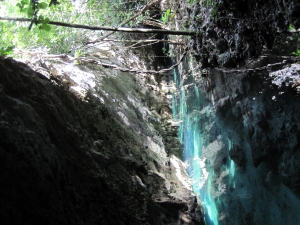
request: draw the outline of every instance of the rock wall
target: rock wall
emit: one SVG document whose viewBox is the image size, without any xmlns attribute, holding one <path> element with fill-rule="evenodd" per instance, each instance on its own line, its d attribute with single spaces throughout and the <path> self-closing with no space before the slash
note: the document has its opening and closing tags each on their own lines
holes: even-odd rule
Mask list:
<svg viewBox="0 0 300 225">
<path fill-rule="evenodd" d="M 188 171 L 193 180 L 193 188 L 206 208 L 205 213 L 205 224 L 211 224 L 288 224 L 293 224 L 295 218 L 299 220 L 298 207 L 300 203 L 298 178 L 300 161 L 298 157 L 299 153 L 299 84 L 300 73 L 299 64 L 278 63 L 267 68 L 241 70 L 226 70 L 212 69 L 201 76 L 196 64 L 192 61 L 187 59 L 184 63 L 186 67 L 181 67 L 180 71 L 187 75 L 179 82 L 178 91 L 174 93 L 174 107 L 176 118 L 182 122 L 179 129 L 179 136 L 184 146 L 184 158 L 189 164 Z M 267 59 L 263 57 L 254 64 L 256 68 Z"/>
<path fill-rule="evenodd" d="M 39 59 L 44 58 L 40 56 L 28 63 L 40 73 L 34 71 L 25 64 L 6 58 L 0 59 L 0 172 L 0 212 L 2 224 L 181 224 L 204 224 L 196 198 L 191 189 L 191 182 L 185 171 L 185 165 L 172 154 L 167 154 L 166 142 L 161 134 L 165 131 L 165 137 L 174 136 L 170 123 L 171 118 L 163 108 L 166 104 L 165 97 L 156 95 L 159 91 L 152 90 L 157 83 L 152 75 L 127 73 L 81 62 L 76 66 L 63 58 L 51 63 Z M 114 52 L 112 46 L 101 46 L 94 51 L 102 61 L 118 65 L 147 67 L 134 56 Z"/>
<path fill-rule="evenodd" d="M 192 20 L 188 22 L 189 28 L 199 31 L 198 35 L 189 42 L 195 51 L 178 67 L 178 73 L 174 73 L 173 81 L 177 87 L 173 100 L 173 109 L 175 117 L 182 122 L 179 128 L 179 136 L 184 146 L 184 158 L 189 164 L 188 171 L 193 180 L 193 188 L 205 208 L 205 224 L 221 225 L 244 224 L 294 224 L 299 219 L 299 157 L 299 85 L 300 73 L 298 59 L 292 56 L 292 52 L 299 49 L 299 33 L 288 28 L 291 23 L 298 29 L 299 16 L 296 12 L 299 8 L 297 1 L 201 1 L 195 4 L 190 4 L 186 1 L 182 1 L 181 6 L 182 18 L 188 14 Z"/>
<path fill-rule="evenodd" d="M 198 36 L 193 39 L 192 45 L 195 50 L 195 58 L 201 62 L 203 68 L 209 68 L 221 66 L 229 68 L 242 67 L 245 65 L 245 59 L 262 55 L 265 49 L 271 49 L 274 44 L 275 37 L 281 33 L 286 33 L 295 32 L 289 28 L 292 27 L 297 30 L 300 26 L 300 21 L 299 16 L 300 2 L 292 0 L 265 1 L 255 0 L 221 0 L 217 1 L 200 1 L 199 3 L 185 7 L 182 13 L 189 16 L 192 20 L 189 23 L 189 28 L 198 32 Z M 296 49 L 292 49 L 294 52 Z"/>
</svg>

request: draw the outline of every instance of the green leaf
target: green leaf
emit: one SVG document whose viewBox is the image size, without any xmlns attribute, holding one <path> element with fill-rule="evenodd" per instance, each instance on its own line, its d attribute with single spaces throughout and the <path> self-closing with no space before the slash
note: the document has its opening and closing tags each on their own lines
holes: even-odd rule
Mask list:
<svg viewBox="0 0 300 225">
<path fill-rule="evenodd" d="M 13 51 L 13 46 L 8 46 L 10 47 L 4 47 L 0 48 L 0 56 L 6 56 L 12 53 Z"/>
<path fill-rule="evenodd" d="M 23 8 L 21 4 L 22 3 L 17 3 L 16 6 L 20 8 L 20 10 Z"/>
<path fill-rule="evenodd" d="M 43 15 L 39 15 L 38 20 L 39 23 L 43 23 L 44 20 L 44 16 Z"/>
<path fill-rule="evenodd" d="M 34 11 L 30 6 L 27 10 L 27 14 L 28 18 L 31 18 L 33 16 L 34 12 Z"/>
<path fill-rule="evenodd" d="M 51 30 L 51 26 L 48 24 L 41 24 L 39 27 L 40 30 L 50 31 Z"/>
<path fill-rule="evenodd" d="M 51 26 L 48 24 L 44 24 L 44 30 L 46 31 L 50 31 L 51 30 Z"/>
<path fill-rule="evenodd" d="M 43 15 L 39 15 L 38 19 L 38 23 L 43 24 L 47 24 L 51 21 L 50 20 L 47 16 L 46 19 Z"/>
<path fill-rule="evenodd" d="M 289 30 L 295 30 L 295 28 L 291 23 L 289 26 Z"/>
<path fill-rule="evenodd" d="M 27 6 L 26 8 L 20 8 L 20 12 L 26 13 L 28 10 Z"/>
<path fill-rule="evenodd" d="M 292 55 L 297 56 L 295 57 L 300 58 L 300 49 L 295 50 L 297 51 L 292 52 Z"/>
<path fill-rule="evenodd" d="M 170 12 L 170 8 L 168 9 L 167 10 L 163 16 L 162 15 L 162 20 L 163 22 L 167 22 L 169 18 Z"/>
<path fill-rule="evenodd" d="M 50 21 L 51 20 L 47 17 L 45 18 L 44 18 L 43 22 L 44 24 L 48 24 Z"/>
<path fill-rule="evenodd" d="M 20 10 L 20 12 L 27 12 L 27 8 L 28 7 L 24 8 L 26 4 L 27 6 L 29 3 L 29 1 L 27 0 L 22 0 L 22 1 L 16 4 L 16 5 Z"/>
<path fill-rule="evenodd" d="M 38 3 L 38 8 L 41 9 L 46 9 L 48 6 L 48 4 L 44 2 L 40 2 L 42 3 Z"/>
</svg>

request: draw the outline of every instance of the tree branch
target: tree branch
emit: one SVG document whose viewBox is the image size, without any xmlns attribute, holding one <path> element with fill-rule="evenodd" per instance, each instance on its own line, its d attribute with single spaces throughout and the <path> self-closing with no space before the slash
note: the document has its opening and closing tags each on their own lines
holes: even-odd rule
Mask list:
<svg viewBox="0 0 300 225">
<path fill-rule="evenodd" d="M 41 56 L 44 58 L 51 59 L 60 59 L 69 63 L 76 61 L 84 63 L 91 63 L 103 66 L 104 68 L 108 68 L 118 70 L 124 72 L 146 73 L 159 74 L 161 74 L 166 73 L 172 70 L 180 64 L 183 60 L 187 53 L 187 49 L 186 48 L 183 54 L 178 62 L 172 66 L 168 68 L 160 70 L 143 70 L 135 68 L 132 68 L 120 67 L 114 64 L 111 64 L 103 63 L 97 60 L 91 59 L 87 59 L 83 57 L 75 57 L 69 56 L 65 54 L 57 55 L 45 55 Z"/>
<path fill-rule="evenodd" d="M 94 30 L 105 30 L 117 32 L 121 32 L 142 33 L 157 33 L 175 35 L 181 35 L 192 36 L 196 35 L 196 32 L 192 31 L 178 31 L 174 30 L 156 29 L 136 28 L 129 28 L 121 27 L 117 28 L 106 26 L 92 26 L 77 24 L 73 24 L 61 22 L 51 21 L 50 20 L 49 24 L 53 25 L 66 27 L 83 29 Z M 23 18 L 2 17 L 0 17 L 0 20 L 16 21 L 23 22 L 29 22 L 33 21 L 31 19 Z"/>
<path fill-rule="evenodd" d="M 169 44 L 180 45 L 184 45 L 184 43 L 182 42 L 171 41 L 169 40 L 153 39 L 137 40 L 125 40 L 109 39 L 104 39 L 106 40 L 101 40 L 104 41 L 118 42 L 129 43 L 151 43 L 156 42 L 154 43 L 159 42 L 165 42 Z"/>
<path fill-rule="evenodd" d="M 172 70 L 180 64 L 183 60 L 187 53 L 187 51 L 186 49 L 178 62 L 172 66 L 168 68 L 156 71 L 157 70 L 142 70 L 134 68 L 130 68 L 120 67 L 114 64 L 110 64 L 102 63 L 102 62 L 90 59 L 86 59 L 80 58 L 79 61 L 84 62 L 97 64 L 102 66 L 105 68 L 115 69 L 123 72 L 127 72 L 144 73 L 161 74 L 166 73 Z"/>
<path fill-rule="evenodd" d="M 123 72 L 129 72 L 140 73 L 144 73 L 161 74 L 166 73 L 172 70 L 179 65 L 182 61 L 187 52 L 185 52 L 177 63 L 170 67 L 166 69 L 158 70 L 142 70 L 134 68 L 132 68 L 120 67 L 114 64 L 101 63 L 101 62 L 95 60 L 89 59 L 79 59 L 79 61 L 83 62 L 92 63 L 103 66 L 104 68 L 108 68 L 122 71 Z"/>
<path fill-rule="evenodd" d="M 133 47 L 143 42 L 142 41 L 141 39 L 139 42 L 138 40 L 138 42 L 133 44 L 133 45 L 126 47 L 128 48 Z M 154 35 L 150 37 L 150 39 L 155 37 L 156 35 L 155 33 Z M 154 42 L 153 44 L 155 44 Z M 156 43 L 157 43 L 157 42 L 156 41 Z"/>
</svg>

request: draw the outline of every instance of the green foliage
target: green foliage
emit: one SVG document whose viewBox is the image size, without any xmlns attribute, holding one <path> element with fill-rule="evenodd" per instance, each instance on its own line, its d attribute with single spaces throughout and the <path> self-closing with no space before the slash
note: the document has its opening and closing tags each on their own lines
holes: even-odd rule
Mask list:
<svg viewBox="0 0 300 225">
<path fill-rule="evenodd" d="M 27 13 L 28 17 L 32 17 L 33 16 L 35 11 L 37 11 L 41 9 L 46 9 L 48 6 L 49 5 L 45 2 L 41 2 L 34 0 L 22 0 L 15 5 L 18 7 L 19 7 L 20 12 Z"/>
<path fill-rule="evenodd" d="M 298 58 L 300 58 L 300 49 L 299 49 L 294 52 L 291 53 L 296 56 Z"/>
<path fill-rule="evenodd" d="M 295 28 L 291 23 L 289 26 L 289 30 L 295 30 Z"/>
<path fill-rule="evenodd" d="M 289 26 L 289 30 L 295 30 L 295 28 L 291 23 Z"/>
<path fill-rule="evenodd" d="M 32 18 L 34 14 L 35 9 L 32 7 L 35 7 L 35 4 L 32 4 L 31 1 L 27 0 L 23 0 L 18 3 L 15 5 L 19 7 L 19 11 L 22 13 L 26 13 L 26 14 L 28 18 Z"/>
<path fill-rule="evenodd" d="M 198 2 L 198 0 L 188 0 L 188 4 L 194 4 Z"/>
<path fill-rule="evenodd" d="M 40 2 L 37 0 L 22 0 L 15 5 L 18 7 L 19 7 L 19 11 L 26 14 L 28 18 L 32 18 L 32 21 L 29 26 L 28 29 L 31 30 L 34 24 L 37 25 L 39 25 L 39 29 L 42 29 L 48 31 L 52 28 L 48 25 L 48 24 L 50 20 L 44 20 L 42 15 L 39 15 L 39 10 L 43 10 L 48 8 L 48 3 L 44 2 Z"/>
<path fill-rule="evenodd" d="M 0 55 L 2 56 L 6 56 L 11 54 L 12 52 L 13 47 L 11 47 L 15 44 L 13 44 L 14 34 L 11 29 L 11 25 L 10 23 L 0 22 Z"/>
<path fill-rule="evenodd" d="M 42 3 L 38 3 L 37 8 L 40 9 L 46 9 L 48 6 L 48 4 L 44 2 L 40 2 Z"/>
<path fill-rule="evenodd" d="M 216 4 L 215 0 L 205 0 L 205 5 L 208 6 L 214 6 Z"/>
<path fill-rule="evenodd" d="M 45 16 L 40 15 L 38 19 L 38 24 L 41 24 L 38 26 L 40 30 L 50 31 L 51 30 L 51 26 L 48 24 L 50 21 L 51 20 L 47 17 L 43 17 Z"/>
<path fill-rule="evenodd" d="M 4 57 L 8 55 L 12 54 L 13 50 L 13 46 L 9 46 L 7 47 L 0 47 L 0 56 L 4 56 Z"/>
<path fill-rule="evenodd" d="M 85 55 L 85 52 L 79 49 L 75 50 L 75 56 L 76 58 L 81 57 Z"/>
<path fill-rule="evenodd" d="M 28 6 L 29 1 L 27 0 L 23 0 L 16 4 L 17 7 L 19 7 L 20 12 L 23 12 L 23 10 L 26 11 L 24 9 L 27 4 Z"/>
<path fill-rule="evenodd" d="M 167 10 L 164 14 L 161 19 L 164 23 L 168 22 L 171 10 L 169 9 L 171 8 L 167 9 Z"/>
<path fill-rule="evenodd" d="M 132 16 L 148 2 L 147 0 L 132 1 L 118 0 L 93 0 L 85 1 L 81 4 L 67 0 L 59 0 L 60 5 L 57 0 L 10 0 L 1 2 L 0 15 L 4 17 L 28 17 L 32 19 L 30 26 L 31 31 L 28 30 L 28 23 L 23 23 L 8 21 L 0 22 L 0 48 L 6 53 L 10 52 L 4 50 L 14 45 L 16 49 L 32 50 L 37 48 L 42 49 L 46 49 L 49 54 L 60 54 L 65 53 L 74 55 L 83 50 L 79 48 L 85 43 L 92 40 L 99 39 L 104 33 L 100 31 L 96 31 L 70 28 L 49 25 L 49 21 L 60 21 L 68 23 L 77 23 L 98 26 L 110 26 L 117 27 L 122 22 Z M 149 12 L 145 12 L 143 16 L 134 21 L 131 21 L 127 26 L 134 27 L 149 17 Z"/>
<path fill-rule="evenodd" d="M 42 9 L 47 8 L 47 10 L 43 10 L 39 11 L 39 15 L 31 22 L 31 31 L 28 31 L 28 24 L 24 23 L 6 22 L 1 22 L 0 48 L 5 48 L 13 45 L 17 49 L 27 49 L 29 50 L 37 48 L 48 49 L 50 53 L 63 53 L 70 50 L 72 43 L 68 42 L 67 33 L 74 36 L 71 29 L 67 30 L 66 28 L 60 27 L 55 27 L 53 30 L 49 24 L 50 18 L 53 20 L 62 20 L 63 16 L 62 11 L 69 13 L 72 6 L 70 2 L 66 1 L 65 0 L 65 4 L 60 8 L 55 10 L 52 6 L 49 8 L 47 3 L 43 2 L 39 2 L 37 5 L 38 9 Z M 9 2 L 4 2 L 3 8 L 4 16 L 17 17 L 21 17 L 26 13 L 28 17 L 29 0 L 23 0 L 17 3 L 17 0 L 13 0 Z M 35 24 L 36 26 L 32 26 Z"/>
</svg>

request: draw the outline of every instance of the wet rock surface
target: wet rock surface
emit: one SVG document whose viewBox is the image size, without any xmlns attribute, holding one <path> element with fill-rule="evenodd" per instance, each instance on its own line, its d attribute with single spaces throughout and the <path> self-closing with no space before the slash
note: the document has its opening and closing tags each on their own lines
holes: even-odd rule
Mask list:
<svg viewBox="0 0 300 225">
<path fill-rule="evenodd" d="M 205 206 L 209 208 L 205 212 L 205 224 L 220 224 L 224 225 L 239 224 L 293 224 L 293 218 L 299 219 L 298 210 L 294 210 L 300 204 L 299 197 L 299 168 L 300 162 L 298 158 L 300 150 L 299 145 L 299 128 L 300 122 L 298 81 L 300 77 L 297 64 L 281 61 L 281 57 L 267 56 L 248 62 L 248 68 L 239 70 L 213 69 L 207 70 L 205 76 L 201 75 L 203 71 L 194 69 L 189 60 L 184 61 L 190 68 L 181 67 L 182 74 L 188 74 L 187 69 L 194 71 L 182 81 L 182 85 L 176 93 L 179 118 L 183 121 L 179 130 L 185 146 L 185 158 L 189 163 L 188 170 L 194 181 L 194 189 Z M 270 61 L 274 64 L 266 64 Z"/>
<path fill-rule="evenodd" d="M 292 55 L 299 47 L 299 33 L 289 28 L 291 24 L 298 30 L 299 14 L 294 13 L 300 9 L 298 1 L 223 1 L 200 1 L 195 4 L 181 3 L 180 11 L 184 14 L 189 14 L 191 20 L 186 26 L 199 32 L 189 43 L 194 51 L 190 56 L 196 60 L 187 57 L 179 67 L 179 75 L 173 74 L 177 89 L 174 93 L 177 116 L 182 122 L 179 128 L 179 134 L 184 144 L 184 157 L 189 163 L 188 171 L 194 182 L 193 187 L 195 192 L 204 205 L 205 223 L 211 225 L 254 224 L 294 224 L 294 219 L 299 219 L 298 207 L 300 203 L 299 196 L 299 168 L 300 162 L 298 158 L 300 150 L 299 145 L 299 59 Z"/>
<path fill-rule="evenodd" d="M 164 145 L 160 138 L 154 133 L 155 129 L 148 128 L 139 109 L 134 112 L 132 105 L 128 107 L 132 115 L 123 110 L 124 116 L 111 112 L 121 110 L 108 107 L 114 97 L 103 99 L 105 103 L 101 102 L 99 92 L 87 91 L 85 98 L 83 94 L 85 89 L 76 89 L 75 94 L 70 92 L 72 85 L 76 87 L 76 82 L 64 84 L 67 76 L 55 76 L 48 71 L 50 79 L 32 70 L 25 64 L 9 59 L 0 58 L 0 65 L 0 156 L 0 208 L 1 224 L 179 224 L 202 224 L 201 212 L 196 199 L 192 192 L 184 166 L 180 160 L 173 156 L 168 157 L 164 149 Z M 123 121 L 127 115 L 127 119 L 128 125 Z M 148 139 L 146 147 L 143 138 Z M 148 110 L 146 105 L 144 110 Z M 137 125 L 140 129 L 136 130 Z"/>
</svg>

